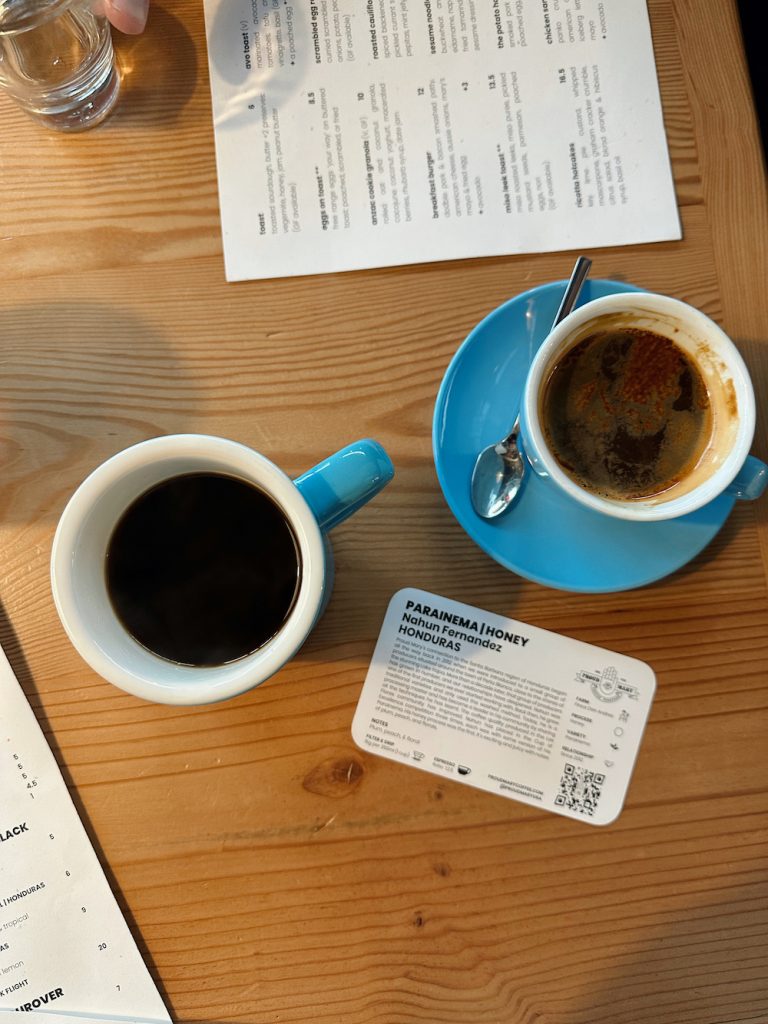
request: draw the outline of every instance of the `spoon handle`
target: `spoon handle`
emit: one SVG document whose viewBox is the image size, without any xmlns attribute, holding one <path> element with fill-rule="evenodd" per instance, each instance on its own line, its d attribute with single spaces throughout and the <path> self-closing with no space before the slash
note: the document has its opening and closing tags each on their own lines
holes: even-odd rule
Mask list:
<svg viewBox="0 0 768 1024">
<path fill-rule="evenodd" d="M 520 414 L 519 410 L 517 415 L 508 435 L 500 444 L 502 446 L 506 449 L 511 445 L 517 446 L 517 436 L 519 432 L 520 424 Z"/>
<path fill-rule="evenodd" d="M 580 294 L 584 282 L 590 270 L 592 263 L 591 259 L 582 255 L 576 261 L 559 307 L 552 325 L 553 328 L 567 315 L 571 312 Z M 508 435 L 500 444 L 506 448 L 517 447 L 517 436 L 519 432 L 520 418 L 519 410 L 515 421 Z"/>
<path fill-rule="evenodd" d="M 553 323 L 554 328 L 573 308 L 592 264 L 592 260 L 585 256 L 580 256 L 575 263 L 572 273 Z"/>
</svg>

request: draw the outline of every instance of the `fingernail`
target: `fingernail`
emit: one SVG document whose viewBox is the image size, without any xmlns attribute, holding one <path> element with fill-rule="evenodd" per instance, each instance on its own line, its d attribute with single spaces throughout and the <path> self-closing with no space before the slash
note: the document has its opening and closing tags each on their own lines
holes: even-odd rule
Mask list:
<svg viewBox="0 0 768 1024">
<path fill-rule="evenodd" d="M 136 34 L 141 32 L 144 28 L 147 20 L 149 4 L 149 0 L 107 0 L 106 7 L 106 12 L 109 19 L 118 30 L 130 34 Z"/>
</svg>

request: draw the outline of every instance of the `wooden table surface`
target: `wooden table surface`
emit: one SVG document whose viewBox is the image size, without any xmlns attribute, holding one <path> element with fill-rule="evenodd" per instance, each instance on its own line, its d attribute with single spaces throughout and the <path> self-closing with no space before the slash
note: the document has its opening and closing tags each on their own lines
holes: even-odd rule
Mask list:
<svg viewBox="0 0 768 1024">
<path fill-rule="evenodd" d="M 512 294 L 568 273 L 574 254 L 518 256 L 229 286 L 224 280 L 202 8 L 198 0 L 155 4 L 145 35 L 117 41 L 127 80 L 119 112 L 99 130 L 74 139 L 44 132 L 0 100 L 0 368 L 0 590 L 3 646 L 43 725 L 153 974 L 177 1021 L 321 1024 L 727 1024 L 768 1022 L 767 731 L 768 503 L 740 504 L 711 546 L 686 569 L 655 585 L 619 595 L 583 596 L 546 589 L 504 571 L 470 542 L 444 504 L 431 459 L 431 414 L 440 379 L 455 349 L 478 319 Z M 221 434 L 258 447 L 294 475 L 358 435 L 378 437 L 394 458 L 397 479 L 373 504 L 334 533 L 338 580 L 328 612 L 296 660 L 260 689 L 219 706 L 181 709 L 143 703 L 103 682 L 75 655 L 58 621 L 48 585 L 49 554 L 57 518 L 74 487 L 107 456 L 143 438 L 179 430 Z M 659 676 L 657 694 L 624 811 L 611 827 L 597 829 L 364 754 L 350 740 L 351 719 L 388 599 L 410 584 L 646 660 Z M 594 251 L 594 276 L 617 277 L 684 299 L 718 320 L 738 343 L 754 375 L 760 410 L 768 393 L 766 183 L 733 0 L 651 0 L 650 9 L 666 124 L 684 233 L 683 241 Z M 755 453 L 768 457 L 765 414 L 760 411 Z"/>
</svg>

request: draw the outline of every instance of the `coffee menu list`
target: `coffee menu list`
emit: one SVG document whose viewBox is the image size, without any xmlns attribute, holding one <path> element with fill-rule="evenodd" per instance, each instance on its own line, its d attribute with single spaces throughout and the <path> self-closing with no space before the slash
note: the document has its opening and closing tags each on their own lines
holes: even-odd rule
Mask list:
<svg viewBox="0 0 768 1024">
<path fill-rule="evenodd" d="M 0 1009 L 78 1014 L 102 1018 L 120 1017 L 165 1022 L 170 1019 L 119 908 L 72 801 L 60 771 L 31 708 L 4 655 L 0 649 Z"/>
<path fill-rule="evenodd" d="M 658 241 L 681 237 L 645 0 L 205 0 L 205 6 L 226 272 L 230 281 L 459 258 Z"/>
</svg>

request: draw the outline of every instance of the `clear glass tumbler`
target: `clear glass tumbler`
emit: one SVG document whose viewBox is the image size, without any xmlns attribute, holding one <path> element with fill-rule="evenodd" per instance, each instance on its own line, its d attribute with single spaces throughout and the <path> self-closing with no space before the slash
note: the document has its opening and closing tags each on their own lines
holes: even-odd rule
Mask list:
<svg viewBox="0 0 768 1024">
<path fill-rule="evenodd" d="M 115 62 L 109 25 L 105 17 L 94 12 L 99 0 L 0 0 L 0 85 L 25 111 L 50 128 L 62 131 L 76 132 L 95 126 L 107 116 L 117 100 L 120 82 Z"/>
</svg>

